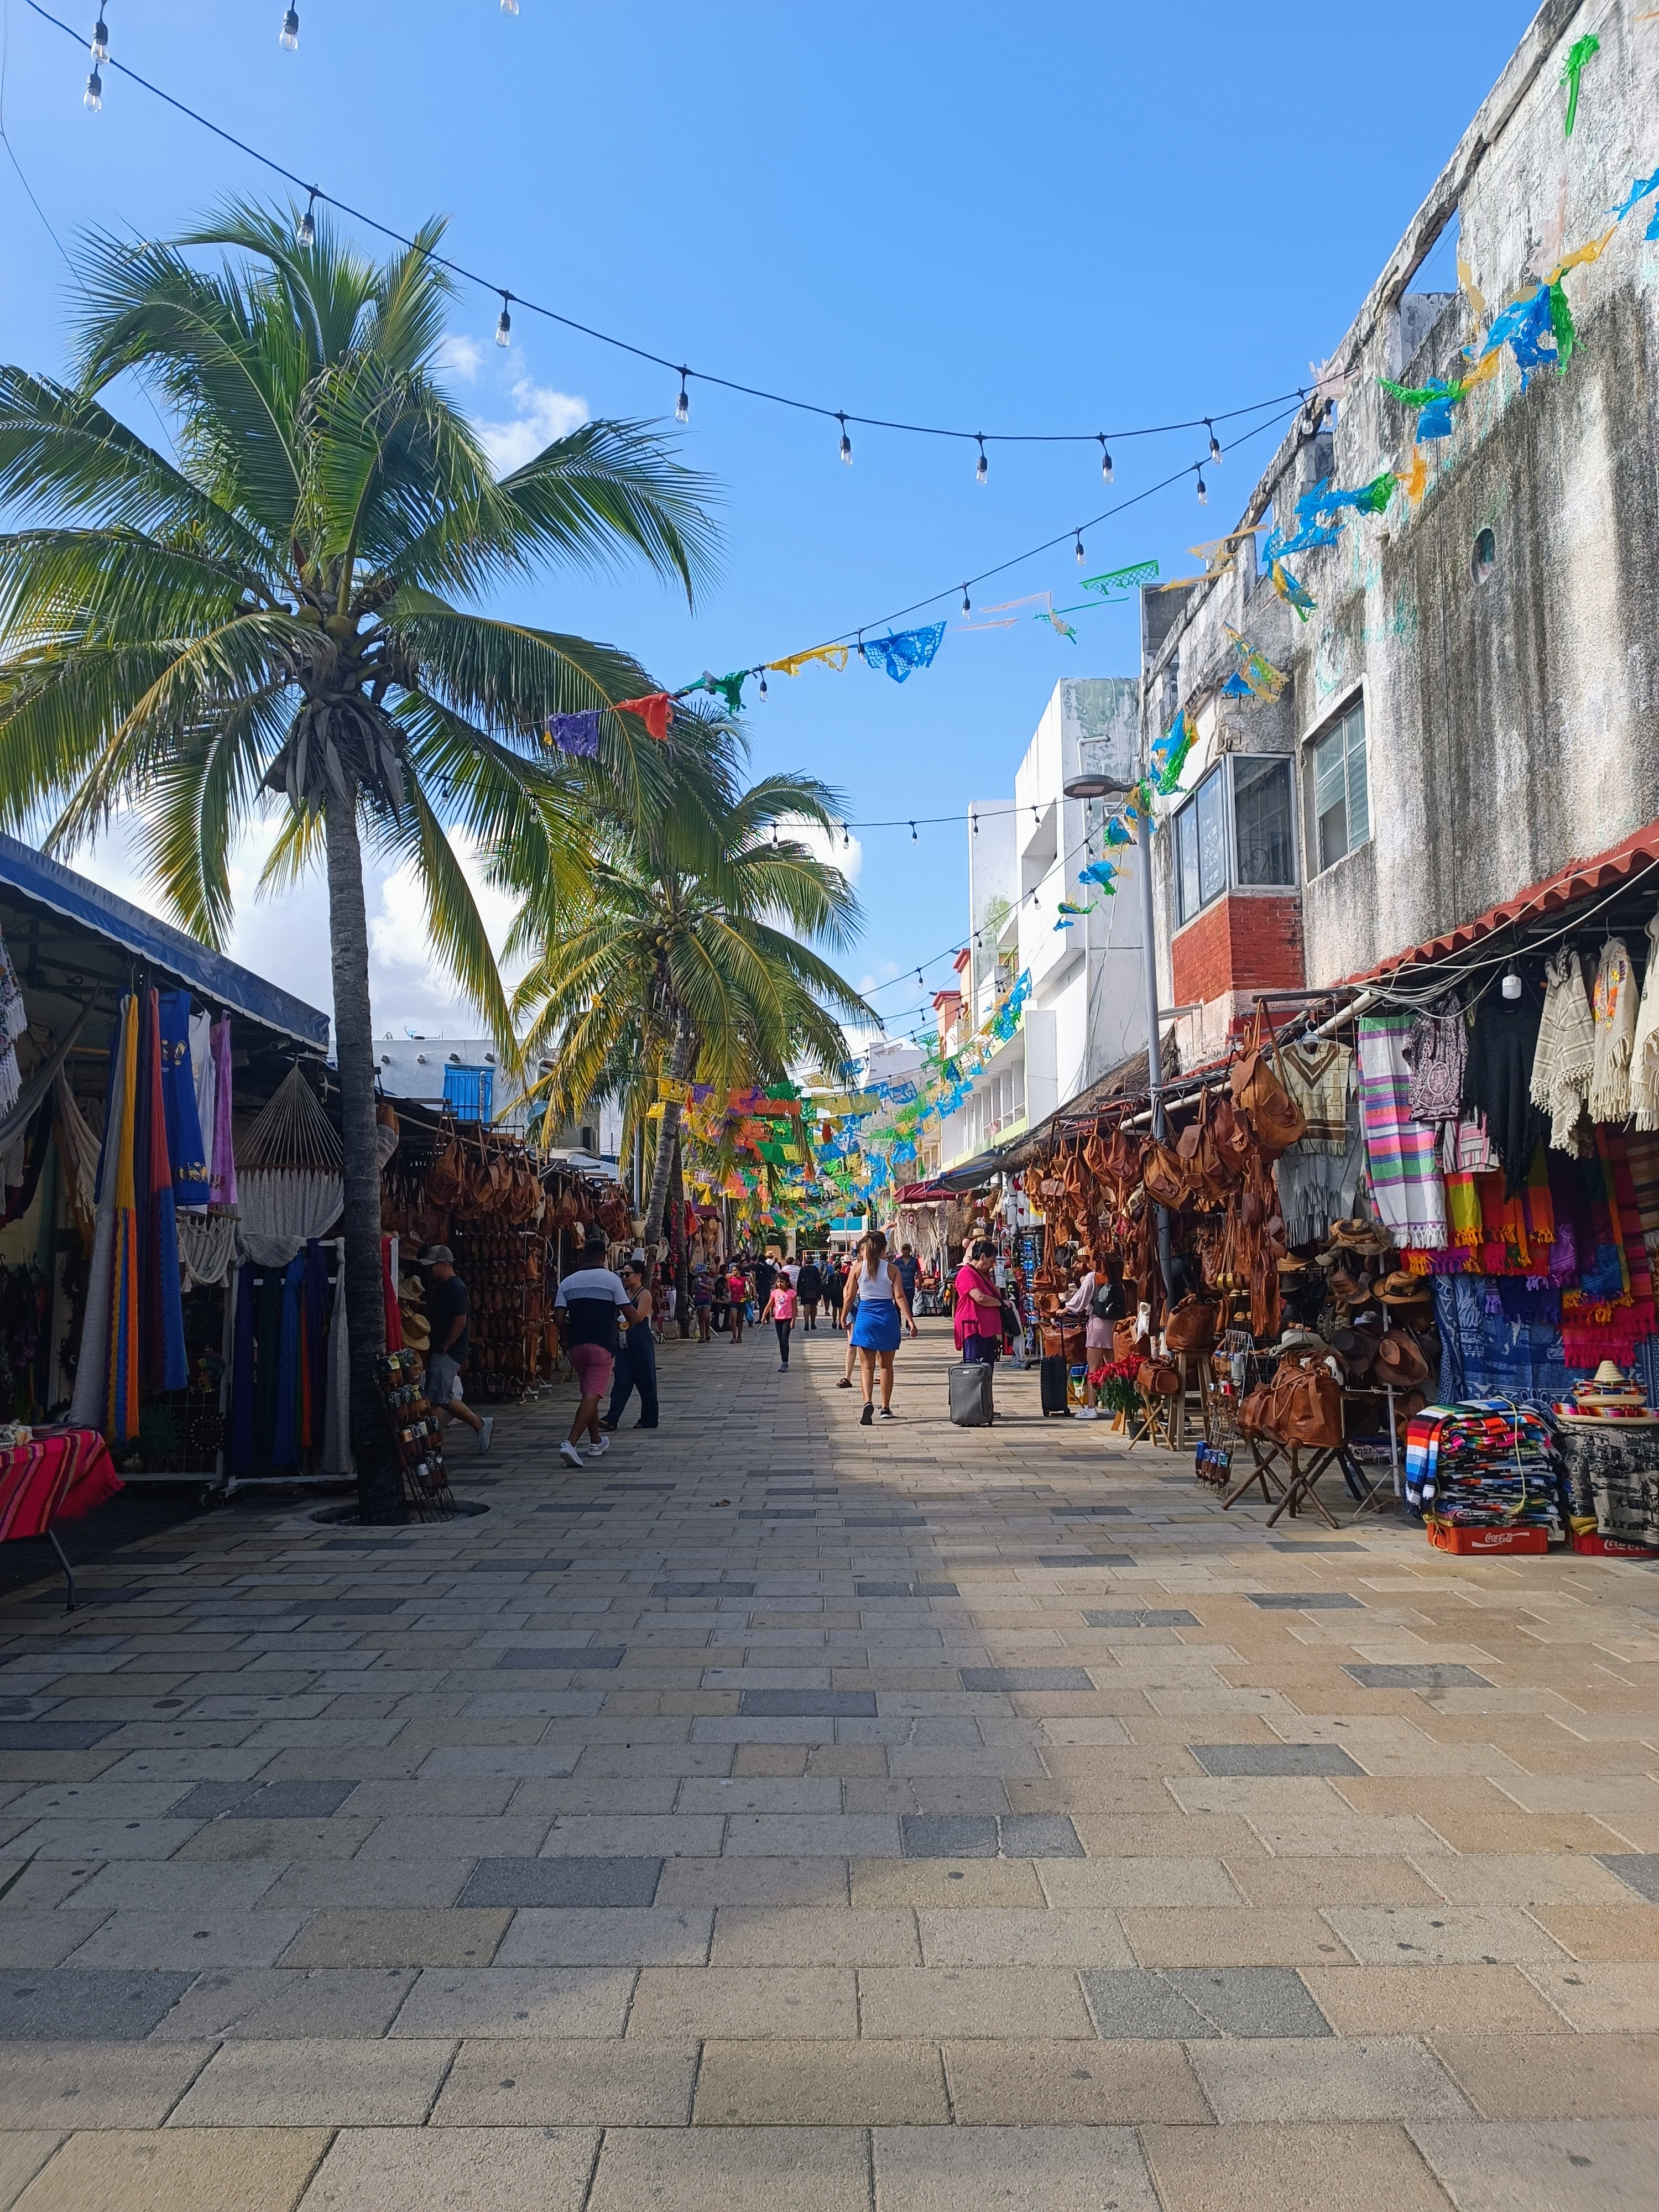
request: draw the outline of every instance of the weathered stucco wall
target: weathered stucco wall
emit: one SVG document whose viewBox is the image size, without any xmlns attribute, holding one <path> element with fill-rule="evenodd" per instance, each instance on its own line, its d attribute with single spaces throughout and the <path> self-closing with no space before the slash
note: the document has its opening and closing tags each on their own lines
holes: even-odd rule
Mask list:
<svg viewBox="0 0 1659 2212">
<path fill-rule="evenodd" d="M 1189 702 L 1226 661 L 1225 622 L 1239 627 L 1293 678 L 1278 708 L 1251 710 L 1249 749 L 1294 748 L 1298 758 L 1307 979 L 1322 984 L 1358 971 L 1480 911 L 1576 856 L 1595 853 L 1659 814 L 1659 733 L 1654 712 L 1659 577 L 1659 457 L 1656 453 L 1658 245 L 1643 240 L 1651 200 L 1617 229 L 1599 259 L 1566 276 L 1579 343 L 1568 370 L 1535 372 L 1524 392 L 1513 357 L 1457 407 L 1449 439 L 1421 444 L 1430 483 L 1415 508 L 1399 493 L 1382 516 L 1349 520 L 1337 544 L 1290 562 L 1319 605 L 1305 626 L 1276 598 L 1248 551 L 1234 572 L 1194 588 L 1162 643 L 1149 630 L 1145 713 L 1154 732 L 1169 722 L 1171 694 Z M 1454 374 L 1478 321 L 1465 299 L 1411 289 L 1415 267 L 1454 212 L 1474 278 L 1493 313 L 1572 250 L 1610 228 L 1612 205 L 1659 163 L 1659 30 L 1565 0 L 1552 0 L 1540 13 L 1333 358 L 1352 373 L 1332 432 L 1310 408 L 1254 488 L 1241 520 L 1290 514 L 1296 495 L 1327 472 L 1344 488 L 1409 465 L 1415 416 L 1382 391 L 1377 379 Z M 1312 871 L 1307 744 L 1358 693 L 1365 699 L 1371 840 L 1330 869 Z M 1585 70 L 1574 137 L 1565 137 L 1560 74 L 1568 46 L 1593 26 L 1602 47 Z M 1170 855 L 1158 853 L 1167 977 Z M 1492 532 L 1491 569 L 1476 576 L 1474 541 Z"/>
</svg>

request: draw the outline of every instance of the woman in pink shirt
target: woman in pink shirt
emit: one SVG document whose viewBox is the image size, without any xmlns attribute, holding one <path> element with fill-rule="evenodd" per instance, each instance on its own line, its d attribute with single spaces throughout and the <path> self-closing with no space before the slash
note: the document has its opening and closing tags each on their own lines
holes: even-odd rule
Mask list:
<svg viewBox="0 0 1659 2212">
<path fill-rule="evenodd" d="M 988 1239 L 981 1239 L 975 1245 L 955 1277 L 954 1336 L 965 1363 L 994 1364 L 1000 1352 L 1002 1332 L 1001 1297 L 992 1273 L 996 1248 Z"/>
<path fill-rule="evenodd" d="M 790 1339 L 798 1306 L 798 1294 L 794 1285 L 781 1269 L 760 1319 L 771 1319 L 775 1324 L 781 1355 L 780 1372 L 787 1372 L 789 1366 Z"/>
</svg>

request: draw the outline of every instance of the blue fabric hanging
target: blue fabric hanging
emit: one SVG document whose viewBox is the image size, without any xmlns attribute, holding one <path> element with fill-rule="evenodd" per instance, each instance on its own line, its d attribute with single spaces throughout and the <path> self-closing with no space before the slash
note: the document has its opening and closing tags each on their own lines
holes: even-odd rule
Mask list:
<svg viewBox="0 0 1659 2212">
<path fill-rule="evenodd" d="M 599 709 L 592 709 L 550 716 L 546 726 L 549 741 L 565 753 L 581 757 L 597 757 L 599 748 Z"/>
<path fill-rule="evenodd" d="M 272 1465 L 281 1467 L 297 1466 L 299 1456 L 299 1376 L 303 1287 L 307 1263 L 302 1252 L 291 1261 L 281 1279 L 281 1321 L 277 1361 L 274 1433 L 270 1457 Z"/>
<path fill-rule="evenodd" d="M 252 1467 L 254 1452 L 255 1397 L 254 1314 L 256 1294 L 256 1269 L 251 1262 L 244 1264 L 236 1275 L 231 1396 L 231 1415 L 227 1466 L 233 1474 L 245 1472 Z"/>
<path fill-rule="evenodd" d="M 902 684 L 916 670 L 927 667 L 935 656 L 947 625 L 942 622 L 876 640 L 862 641 L 860 650 L 868 664 Z"/>
<path fill-rule="evenodd" d="M 210 1200 L 210 1170 L 200 1121 L 190 1050 L 189 1027 L 191 1001 L 188 991 L 162 992 L 159 1000 L 162 1095 L 175 1206 L 206 1208 Z"/>
</svg>

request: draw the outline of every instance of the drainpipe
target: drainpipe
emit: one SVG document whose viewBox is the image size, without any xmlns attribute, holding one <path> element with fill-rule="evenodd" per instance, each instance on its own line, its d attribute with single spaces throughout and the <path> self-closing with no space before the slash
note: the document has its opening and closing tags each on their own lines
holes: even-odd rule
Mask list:
<svg viewBox="0 0 1659 2212">
<path fill-rule="evenodd" d="M 1149 805 L 1143 814 L 1140 839 L 1140 895 L 1143 935 L 1149 1091 L 1152 1130 L 1158 1141 L 1166 1141 L 1166 1124 L 1164 1109 L 1158 1006 L 1158 980 L 1152 875 L 1153 807 Z M 1159 1206 L 1157 1215 L 1158 1262 L 1167 1298 L 1171 1279 L 1170 1224 L 1168 1209 Z M 1142 776 L 1150 779 L 1151 728 L 1143 696 Z M 1176 656 L 1172 655 L 1164 676 L 1166 694 L 1172 696 L 1176 689 Z"/>
</svg>

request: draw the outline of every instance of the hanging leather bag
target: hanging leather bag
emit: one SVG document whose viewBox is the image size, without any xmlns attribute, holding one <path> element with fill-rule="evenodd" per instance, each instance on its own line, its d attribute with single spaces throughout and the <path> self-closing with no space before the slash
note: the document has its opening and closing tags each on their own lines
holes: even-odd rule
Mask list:
<svg viewBox="0 0 1659 2212">
<path fill-rule="evenodd" d="M 1146 1351 L 1148 1340 L 1135 1318 L 1130 1318 L 1115 1322 L 1113 1329 L 1112 1349 L 1114 1362 L 1121 1362 L 1139 1358 Z"/>
<path fill-rule="evenodd" d="M 1259 1003 L 1248 1033 L 1246 1048 L 1231 1071 L 1231 1089 L 1234 1103 L 1248 1114 L 1264 1158 L 1274 1158 L 1301 1138 L 1306 1128 L 1305 1118 L 1289 1094 L 1273 1065 L 1277 1038 L 1264 1004 Z"/>
<path fill-rule="evenodd" d="M 1189 1193 L 1186 1172 L 1177 1152 L 1167 1145 L 1155 1140 L 1148 1144 L 1142 1162 L 1142 1181 L 1148 1197 L 1157 1203 L 1176 1211 L 1187 1205 Z"/>
<path fill-rule="evenodd" d="M 1199 1293 L 1190 1293 L 1182 1298 L 1164 1318 L 1164 1340 L 1171 1351 L 1187 1352 L 1206 1352 L 1214 1349 L 1219 1310 L 1217 1304 Z"/>
<path fill-rule="evenodd" d="M 1085 1326 L 1082 1316 L 1066 1315 L 1043 1320 L 1042 1323 L 1042 1350 L 1046 1357 L 1062 1357 L 1073 1364 L 1084 1359 L 1085 1346 Z"/>
<path fill-rule="evenodd" d="M 1173 1398 L 1180 1393 L 1182 1386 L 1179 1372 L 1172 1362 L 1160 1358 L 1149 1358 L 1143 1361 L 1137 1373 L 1136 1385 L 1143 1398 L 1150 1400 L 1155 1397 Z"/>
</svg>

